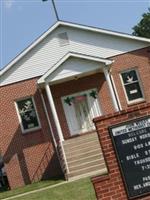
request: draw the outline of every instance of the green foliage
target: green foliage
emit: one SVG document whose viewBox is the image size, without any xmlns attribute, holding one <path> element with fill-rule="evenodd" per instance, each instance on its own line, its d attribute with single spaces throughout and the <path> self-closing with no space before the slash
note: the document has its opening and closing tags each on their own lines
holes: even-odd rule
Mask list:
<svg viewBox="0 0 150 200">
<path fill-rule="evenodd" d="M 150 38 L 150 8 L 148 8 L 148 12 L 143 14 L 142 17 L 141 21 L 135 26 L 133 27 L 133 31 L 134 30 L 132 34 L 136 36 L 144 37 L 149 38 Z"/>
</svg>

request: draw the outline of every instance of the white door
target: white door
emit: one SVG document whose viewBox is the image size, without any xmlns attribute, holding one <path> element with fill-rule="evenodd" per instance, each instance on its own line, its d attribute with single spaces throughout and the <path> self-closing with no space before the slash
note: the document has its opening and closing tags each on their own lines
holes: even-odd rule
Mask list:
<svg viewBox="0 0 150 200">
<path fill-rule="evenodd" d="M 65 114 L 71 135 L 73 135 L 81 133 L 90 131 L 94 129 L 94 125 L 92 121 L 93 118 L 101 115 L 101 112 L 99 103 L 97 97 L 97 93 L 96 89 L 91 89 L 91 90 L 80 92 L 82 93 L 78 93 L 66 96 L 62 98 L 62 101 Z M 94 94 L 95 92 L 95 96 L 91 96 L 92 91 Z"/>
<path fill-rule="evenodd" d="M 79 131 L 81 132 L 85 132 L 93 129 L 93 125 L 91 116 L 89 111 L 90 111 L 87 100 L 87 97 L 83 95 L 79 95 L 81 96 L 77 96 L 74 101 L 75 112 L 76 114 L 76 119 L 78 123 L 79 127 Z"/>
</svg>

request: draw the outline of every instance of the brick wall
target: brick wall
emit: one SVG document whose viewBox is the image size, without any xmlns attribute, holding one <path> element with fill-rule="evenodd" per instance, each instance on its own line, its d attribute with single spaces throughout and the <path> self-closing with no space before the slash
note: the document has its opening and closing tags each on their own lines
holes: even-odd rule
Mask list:
<svg viewBox="0 0 150 200">
<path fill-rule="evenodd" d="M 114 60 L 114 61 L 111 68 L 111 73 L 114 80 L 117 91 L 122 108 L 123 110 L 132 105 L 127 105 L 126 97 L 125 96 L 122 85 L 120 77 L 120 72 L 124 71 L 125 70 L 134 68 L 138 70 L 140 79 L 142 84 L 141 83 L 145 97 L 145 101 L 148 102 L 150 102 L 150 91 L 149 93 L 150 83 L 149 79 L 150 75 L 150 47 L 146 48 L 145 48 L 130 52 L 120 55 L 110 58 Z"/>
<path fill-rule="evenodd" d="M 108 170 L 108 174 L 104 176 L 101 176 L 92 178 L 92 181 L 96 192 L 97 198 L 99 200 L 128 200 L 127 196 L 121 175 L 116 156 L 110 136 L 108 131 L 108 127 L 130 120 L 137 119 L 140 117 L 146 116 L 150 115 L 150 103 L 147 104 L 145 103 L 136 106 L 132 106 L 132 107 L 122 111 L 94 119 L 94 123 L 95 123 L 99 138 L 104 156 Z M 142 200 L 148 200 L 150 199 L 150 195 L 147 196 L 135 199 Z"/>
<path fill-rule="evenodd" d="M 42 159 L 49 146 L 49 150 L 50 148 L 49 155 L 49 162 L 51 165 L 48 170 L 48 162 L 42 172 L 43 173 L 41 177 L 47 174 L 47 177 L 57 176 L 61 174 L 60 167 L 53 147 L 49 129 L 46 117 L 43 108 L 42 103 L 39 92 L 37 89 L 37 79 L 33 79 L 2 87 L 0 89 L 0 111 L 1 115 L 0 120 L 0 147 L 1 153 L 4 157 L 5 166 L 10 186 L 12 188 L 18 187 L 31 182 L 34 175 L 39 166 Z M 18 117 L 16 111 L 15 104 L 15 100 L 26 97 L 28 96 L 33 96 L 35 101 L 36 106 L 39 116 L 41 124 L 41 129 L 23 134 L 20 127 Z"/>
</svg>

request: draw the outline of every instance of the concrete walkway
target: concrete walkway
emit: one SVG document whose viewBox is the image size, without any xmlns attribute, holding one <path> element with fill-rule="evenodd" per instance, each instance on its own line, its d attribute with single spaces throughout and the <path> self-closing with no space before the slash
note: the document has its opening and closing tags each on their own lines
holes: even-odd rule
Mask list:
<svg viewBox="0 0 150 200">
<path fill-rule="evenodd" d="M 68 181 L 65 181 L 54 185 L 47 186 L 43 188 L 41 188 L 28 192 L 27 192 L 20 194 L 9 197 L 2 199 L 0 200 L 9 200 L 21 197 L 31 194 L 32 194 L 42 191 L 57 187 L 58 186 L 63 185 L 67 183 L 68 183 Z M 70 182 L 72 181 L 69 181 L 69 183 Z"/>
</svg>

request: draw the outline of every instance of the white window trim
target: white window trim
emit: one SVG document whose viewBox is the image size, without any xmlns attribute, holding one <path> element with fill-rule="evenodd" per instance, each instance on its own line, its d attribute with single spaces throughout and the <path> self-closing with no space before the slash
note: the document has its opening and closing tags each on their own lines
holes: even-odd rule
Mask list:
<svg viewBox="0 0 150 200">
<path fill-rule="evenodd" d="M 145 96 L 144 95 L 143 88 L 140 77 L 138 71 L 138 69 L 136 68 L 129 68 L 131 69 L 124 70 L 120 72 L 120 77 L 123 88 L 123 89 L 126 99 L 128 105 L 138 103 L 144 101 L 145 101 Z M 127 71 L 132 71 L 132 70 L 136 71 L 136 76 L 137 74 L 138 81 L 142 94 L 143 98 L 139 98 L 134 100 L 129 101 L 125 87 L 122 76 L 122 73 L 129 72 Z"/>
<path fill-rule="evenodd" d="M 14 102 L 15 104 L 15 106 L 17 114 L 19 121 L 19 125 L 20 123 L 21 130 L 23 134 L 35 131 L 41 129 L 41 125 L 39 117 L 36 106 L 34 99 L 34 97 L 32 96 L 26 96 L 26 97 L 19 99 L 18 99 Z M 39 126 L 35 127 L 36 128 L 31 128 L 27 130 L 24 129 L 23 126 L 21 118 L 19 111 L 19 109 L 17 103 L 18 102 L 22 100 L 28 99 L 26 98 L 31 98 L 33 103 L 37 118 Z"/>
<path fill-rule="evenodd" d="M 122 108 L 120 100 L 116 86 L 114 79 L 112 75 L 113 74 L 110 74 L 114 88 L 114 89 L 117 99 L 120 109 L 121 111 L 122 109 Z"/>
</svg>

